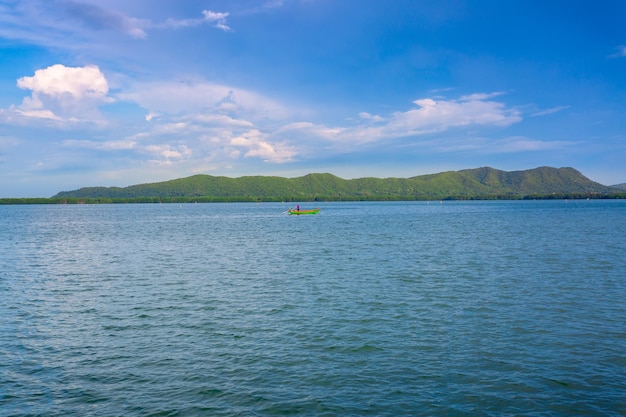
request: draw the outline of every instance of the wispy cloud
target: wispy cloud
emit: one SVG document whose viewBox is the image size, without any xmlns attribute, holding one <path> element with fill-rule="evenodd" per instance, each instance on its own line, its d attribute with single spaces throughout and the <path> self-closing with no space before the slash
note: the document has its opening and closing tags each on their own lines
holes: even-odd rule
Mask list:
<svg viewBox="0 0 626 417">
<path fill-rule="evenodd" d="M 98 30 L 107 30 L 120 31 L 129 35 L 135 38 L 144 38 L 148 35 L 143 28 L 148 22 L 124 15 L 118 12 L 105 9 L 96 5 L 74 1 L 64 1 L 60 3 L 70 17 L 80 22 L 87 27 Z"/>
<path fill-rule="evenodd" d="M 268 162 L 279 163 L 301 158 L 311 157 L 320 154 L 352 152 L 369 143 L 414 137 L 417 142 L 419 137 L 461 127 L 507 127 L 522 120 L 520 114 L 516 109 L 508 108 L 504 103 L 490 100 L 501 93 L 463 95 L 460 99 L 438 100 L 426 98 L 413 101 L 416 107 L 384 117 L 362 112 L 356 126 L 327 126 L 304 120 L 275 126 L 279 119 L 269 124 L 263 119 L 253 120 L 220 113 L 219 106 L 203 107 L 203 111 L 198 110 L 195 116 L 188 115 L 174 123 L 166 124 L 164 119 L 147 131 L 146 136 L 154 139 L 174 134 L 178 138 L 201 137 L 204 146 L 235 158 L 243 157 L 258 158 Z M 204 86 L 208 89 L 198 97 L 214 96 L 210 101 L 214 103 L 218 97 L 227 91 L 214 86 Z M 190 92 L 183 88 L 179 100 L 188 99 L 192 103 L 201 104 Z M 445 142 L 434 145 L 425 145 L 442 152 L 447 152 Z M 162 103 L 161 99 L 154 97 L 149 102 Z M 446 145 L 456 147 L 468 145 L 456 143 Z M 197 84 L 192 90 L 203 89 Z M 180 102 L 175 108 L 181 108 Z M 156 91 L 149 88 L 145 91 Z"/>
<path fill-rule="evenodd" d="M 194 18 L 180 19 L 168 18 L 163 23 L 155 22 L 145 19 L 139 19 L 125 15 L 121 13 L 103 8 L 92 4 L 83 3 L 75 1 L 67 1 L 63 3 L 68 14 L 75 19 L 80 21 L 87 27 L 98 30 L 109 30 L 120 31 L 129 35 L 135 38 L 147 38 L 147 28 L 155 28 L 159 29 L 168 28 L 177 29 L 198 26 L 202 24 L 208 24 L 224 31 L 232 31 L 226 20 L 229 15 L 227 12 L 216 12 L 209 10 L 202 10 L 202 18 Z"/>
<path fill-rule="evenodd" d="M 109 151 L 120 150 L 127 150 L 136 148 L 138 142 L 131 140 L 125 140 L 109 141 L 101 142 L 90 140 L 68 140 L 70 139 L 62 141 L 62 146 L 66 147 L 77 148 L 82 148 L 96 150 L 105 150 Z"/>
<path fill-rule="evenodd" d="M 614 52 L 616 53 L 610 55 L 611 58 L 617 58 L 626 57 L 626 46 L 622 45 L 621 45 L 617 47 L 616 48 L 617 52 Z"/>
<path fill-rule="evenodd" d="M 491 93 L 487 94 L 479 93 L 449 100 L 426 98 L 418 99 L 413 102 L 417 107 L 406 111 L 394 113 L 389 119 L 389 123 L 379 128 L 382 137 L 401 137 L 426 134 L 445 131 L 454 128 L 475 125 L 505 127 L 521 121 L 520 112 L 515 109 L 507 108 L 504 103 L 491 100 L 489 99 L 502 93 Z"/>
<path fill-rule="evenodd" d="M 297 113 L 288 105 L 249 90 L 198 80 L 171 82 L 130 82 L 112 97 L 107 79 L 97 66 L 71 67 L 58 64 L 35 71 L 35 75 L 18 78 L 17 86 L 31 92 L 15 110 L 24 118 L 54 120 L 69 126 L 72 122 L 101 117 L 98 110 L 101 105 L 136 105 L 145 110 L 144 117 L 138 115 L 133 131 L 118 137 L 100 140 L 66 140 L 62 145 L 68 150 L 97 152 L 121 155 L 156 166 L 185 165 L 186 169 L 218 163 L 224 165 L 247 159 L 254 159 L 272 164 L 281 164 L 292 161 L 352 152 L 378 142 L 401 140 L 414 142 L 433 152 L 448 152 L 455 149 L 477 150 L 476 144 L 440 138 L 437 143 L 426 136 L 461 128 L 505 128 L 522 120 L 519 111 L 496 99 L 502 92 L 468 94 L 455 98 L 419 98 L 408 109 L 381 115 L 362 112 L 346 125 L 325 125 L 312 122 L 304 113 Z M 516 141 L 517 147 L 507 144 L 511 151 L 541 147 L 541 143 Z"/>
<path fill-rule="evenodd" d="M 539 111 L 536 112 L 531 114 L 532 117 L 543 116 L 550 115 L 561 111 L 569 108 L 572 106 L 557 106 L 559 107 L 555 107 Z"/>
<path fill-rule="evenodd" d="M 133 102 L 148 110 L 150 114 L 168 115 L 199 115 L 219 114 L 252 120 L 265 119 L 279 120 L 295 112 L 288 107 L 273 99 L 252 91 L 221 84 L 213 83 L 202 80 L 179 81 L 146 83 L 140 82 L 135 83 L 126 91 L 119 93 L 116 97 L 121 100 Z"/>
<path fill-rule="evenodd" d="M 264 8 L 269 9 L 281 7 L 284 5 L 285 1 L 283 0 L 267 0 L 263 5 Z"/>
<path fill-rule="evenodd" d="M 208 10 L 202 10 L 202 18 L 196 18 L 180 19 L 168 18 L 165 22 L 152 24 L 152 27 L 163 29 L 178 29 L 199 26 L 203 24 L 208 24 L 227 32 L 233 31 L 227 23 L 227 18 L 230 14 L 226 12 L 216 12 Z"/>
<path fill-rule="evenodd" d="M 356 147 L 375 142 L 386 141 L 403 138 L 418 138 L 462 127 L 506 127 L 522 121 L 519 110 L 509 108 L 503 103 L 489 100 L 501 93 L 475 94 L 456 99 L 444 100 L 429 98 L 418 99 L 413 102 L 416 107 L 405 111 L 399 111 L 385 117 L 371 115 L 365 112 L 359 114 L 364 123 L 353 126 L 327 126 L 306 122 L 290 123 L 273 134 L 278 137 L 289 137 L 298 138 L 305 143 L 330 142 L 339 149 L 346 151 L 352 150 Z"/>
<path fill-rule="evenodd" d="M 226 19 L 229 15 L 229 13 L 213 12 L 214 11 L 205 10 L 202 12 L 205 21 L 212 24 L 216 27 L 225 31 L 231 31 L 231 29 L 226 23 Z"/>
<path fill-rule="evenodd" d="M 475 93 L 468 95 L 460 96 L 459 101 L 463 102 L 480 101 L 484 101 L 505 94 L 504 92 L 494 92 L 490 93 Z"/>
<path fill-rule="evenodd" d="M 229 13 L 206 10 L 198 11 L 197 17 L 185 18 L 167 18 L 161 21 L 155 21 L 145 18 L 131 16 L 99 4 L 75 0 L 61 0 L 61 1 L 31 2 L 15 2 L 9 5 L 0 5 L 0 37 L 24 40 L 42 45 L 53 45 L 60 48 L 69 48 L 82 42 L 97 42 L 97 32 L 110 32 L 141 40 L 148 39 L 150 31 L 180 29 L 195 27 L 206 25 L 228 32 L 232 31 L 227 21 Z"/>
<path fill-rule="evenodd" d="M 485 149 L 491 153 L 506 153 L 529 152 L 537 151 L 556 150 L 566 148 L 575 145 L 575 142 L 567 141 L 543 141 L 521 136 L 516 136 L 496 141 Z"/>
</svg>

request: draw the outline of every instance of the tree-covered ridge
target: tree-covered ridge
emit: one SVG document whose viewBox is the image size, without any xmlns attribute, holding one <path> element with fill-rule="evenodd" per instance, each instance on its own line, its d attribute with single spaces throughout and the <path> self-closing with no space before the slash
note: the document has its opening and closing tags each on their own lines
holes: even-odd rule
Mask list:
<svg viewBox="0 0 626 417">
<path fill-rule="evenodd" d="M 147 201 L 186 201 L 183 199 L 195 199 L 199 201 L 261 201 L 334 200 L 409 200 L 459 198 L 515 198 L 561 196 L 575 197 L 614 194 L 620 190 L 593 182 L 573 168 L 562 168 L 542 167 L 529 170 L 508 172 L 487 167 L 457 171 L 451 171 L 408 178 L 362 178 L 347 180 L 328 174 L 310 174 L 296 178 L 288 178 L 269 176 L 249 176 L 234 178 L 221 176 L 199 175 L 157 183 L 142 184 L 125 187 L 90 187 L 58 193 L 52 199 L 143 199 Z"/>
</svg>

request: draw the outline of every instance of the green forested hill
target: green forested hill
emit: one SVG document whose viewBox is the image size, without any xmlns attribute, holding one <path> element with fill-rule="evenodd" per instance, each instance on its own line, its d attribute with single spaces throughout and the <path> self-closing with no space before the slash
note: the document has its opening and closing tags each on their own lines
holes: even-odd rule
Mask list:
<svg viewBox="0 0 626 417">
<path fill-rule="evenodd" d="M 563 196 L 581 197 L 615 193 L 619 190 L 593 182 L 573 168 L 560 168 L 542 167 L 529 170 L 508 172 L 485 167 L 405 178 L 362 178 L 347 180 L 328 174 L 311 174 L 296 178 L 288 178 L 265 176 L 251 176 L 236 178 L 218 176 L 200 175 L 163 182 L 137 185 L 122 188 L 116 187 L 91 187 L 58 193 L 52 199 L 84 199 L 150 201 L 307 201 L 320 200 L 407 200 L 461 198 L 513 198 Z"/>
</svg>

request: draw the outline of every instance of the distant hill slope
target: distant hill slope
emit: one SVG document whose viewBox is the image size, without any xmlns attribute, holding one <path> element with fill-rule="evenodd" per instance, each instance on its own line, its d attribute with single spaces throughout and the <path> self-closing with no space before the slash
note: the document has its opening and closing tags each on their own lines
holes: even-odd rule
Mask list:
<svg viewBox="0 0 626 417">
<path fill-rule="evenodd" d="M 328 174 L 311 174 L 296 178 L 287 178 L 267 176 L 251 176 L 236 178 L 219 176 L 199 175 L 163 182 L 135 185 L 122 188 L 116 187 L 91 187 L 57 193 L 53 198 L 133 199 L 146 197 L 155 198 L 193 198 L 202 197 L 225 201 L 263 200 L 268 201 L 321 200 L 380 200 L 462 198 L 520 198 L 530 196 L 607 194 L 617 190 L 591 181 L 573 168 L 562 168 L 542 167 L 528 170 L 507 172 L 487 167 L 457 171 L 452 171 L 406 178 L 362 178 L 347 180 Z"/>
<path fill-rule="evenodd" d="M 622 184 L 617 184 L 610 187 L 617 188 L 622 190 L 626 190 L 626 183 L 620 183 Z"/>
</svg>

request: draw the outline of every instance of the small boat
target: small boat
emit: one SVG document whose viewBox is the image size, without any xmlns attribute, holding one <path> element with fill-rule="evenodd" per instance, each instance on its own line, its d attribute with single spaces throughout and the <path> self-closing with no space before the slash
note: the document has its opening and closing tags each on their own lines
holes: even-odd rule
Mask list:
<svg viewBox="0 0 626 417">
<path fill-rule="evenodd" d="M 319 208 L 302 210 L 304 209 L 293 209 L 289 208 L 288 213 L 291 215 L 306 215 L 317 214 L 320 210 Z"/>
</svg>

